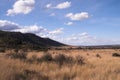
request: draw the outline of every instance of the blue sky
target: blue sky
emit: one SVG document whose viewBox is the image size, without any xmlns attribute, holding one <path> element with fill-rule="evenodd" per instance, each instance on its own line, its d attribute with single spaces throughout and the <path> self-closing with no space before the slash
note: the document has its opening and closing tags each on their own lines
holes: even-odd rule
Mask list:
<svg viewBox="0 0 120 80">
<path fill-rule="evenodd" d="M 57 41 L 59 41 L 67 44 L 76 45 L 99 45 L 116 44 L 120 44 L 120 35 L 119 37 L 120 31 L 120 1 L 118 0 L 70 0 L 0 0 L 0 28 L 1 30 L 14 31 L 18 31 L 24 33 L 34 33 L 39 36 L 44 37 L 48 37 Z"/>
</svg>

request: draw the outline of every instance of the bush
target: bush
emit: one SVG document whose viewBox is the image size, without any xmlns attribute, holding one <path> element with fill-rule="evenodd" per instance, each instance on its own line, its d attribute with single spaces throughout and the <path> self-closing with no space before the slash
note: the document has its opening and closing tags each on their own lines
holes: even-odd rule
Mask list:
<svg viewBox="0 0 120 80">
<path fill-rule="evenodd" d="M 70 64 L 74 63 L 74 61 L 73 57 L 69 56 L 66 56 L 66 63 L 70 63 Z"/>
<path fill-rule="evenodd" d="M 62 65 L 64 63 L 70 64 L 74 62 L 73 58 L 69 56 L 65 56 L 64 54 L 60 54 L 55 56 L 54 61 L 60 65 Z"/>
<path fill-rule="evenodd" d="M 0 52 L 3 52 L 4 54 L 5 50 L 4 48 L 0 48 Z"/>
<path fill-rule="evenodd" d="M 29 59 L 27 61 L 31 63 L 35 62 L 39 63 L 40 62 L 54 62 L 60 65 L 60 66 L 64 64 L 64 63 L 67 64 L 75 64 L 76 63 L 81 65 L 85 64 L 85 58 L 81 57 L 82 56 L 77 56 L 75 60 L 73 57 L 64 55 L 65 54 L 59 54 L 57 55 L 53 58 L 51 54 L 47 53 L 38 58 L 36 57 L 38 56 L 34 55 Z"/>
<path fill-rule="evenodd" d="M 89 56 L 89 53 L 86 54 Z"/>
<path fill-rule="evenodd" d="M 32 63 L 36 61 L 37 61 L 37 56 L 36 55 L 32 55 L 32 57 L 26 60 L 31 63 Z"/>
<path fill-rule="evenodd" d="M 100 58 L 102 57 L 98 54 L 96 54 L 96 57 Z"/>
<path fill-rule="evenodd" d="M 83 58 L 83 57 L 79 55 L 80 56 L 76 56 L 76 63 L 82 65 L 86 64 L 85 63 L 85 58 Z"/>
<path fill-rule="evenodd" d="M 120 57 L 120 54 L 118 53 L 113 53 L 112 56 L 115 57 Z"/>
<path fill-rule="evenodd" d="M 66 59 L 65 55 L 61 54 L 57 55 L 56 55 L 54 59 L 54 61 L 60 65 L 62 65 L 66 60 Z"/>
<path fill-rule="evenodd" d="M 6 80 L 48 80 L 50 79 L 46 76 L 42 74 L 35 71 L 29 70 L 24 70 L 21 72 L 15 72 L 8 76 L 10 77 L 7 78 L 10 78 Z"/>
<path fill-rule="evenodd" d="M 14 52 L 6 54 L 8 57 L 16 59 L 26 59 L 27 57 L 27 53 L 23 52 L 21 52 L 15 53 Z"/>
<path fill-rule="evenodd" d="M 42 62 L 44 61 L 49 62 L 53 60 L 52 55 L 48 53 L 45 54 L 41 57 L 37 59 L 37 61 Z"/>
</svg>

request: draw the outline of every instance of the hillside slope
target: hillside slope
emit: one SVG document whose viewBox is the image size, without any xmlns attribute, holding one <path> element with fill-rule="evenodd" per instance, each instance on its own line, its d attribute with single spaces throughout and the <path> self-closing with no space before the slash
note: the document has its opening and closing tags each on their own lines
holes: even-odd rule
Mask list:
<svg viewBox="0 0 120 80">
<path fill-rule="evenodd" d="M 15 48 L 20 49 L 34 49 L 38 50 L 36 49 L 48 48 L 53 46 L 56 47 L 60 46 L 64 46 L 64 44 L 58 42 L 50 39 L 48 38 L 42 38 L 34 34 L 30 33 L 23 33 L 25 34 L 18 32 L 14 32 L 0 31 L 0 48 L 9 49 L 9 48 L 12 49 L 17 49 Z"/>
</svg>

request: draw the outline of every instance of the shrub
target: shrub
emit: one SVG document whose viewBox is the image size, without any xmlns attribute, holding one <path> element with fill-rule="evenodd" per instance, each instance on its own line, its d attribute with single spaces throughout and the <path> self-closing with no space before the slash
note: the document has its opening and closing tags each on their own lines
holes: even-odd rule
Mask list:
<svg viewBox="0 0 120 80">
<path fill-rule="evenodd" d="M 36 55 L 32 55 L 32 57 L 26 60 L 31 63 L 32 63 L 36 61 L 37 61 L 37 56 Z"/>
<path fill-rule="evenodd" d="M 41 57 L 36 60 L 40 62 L 46 61 L 49 62 L 53 60 L 52 55 L 48 53 L 45 54 Z"/>
<path fill-rule="evenodd" d="M 7 78 L 10 78 L 6 80 L 48 80 L 50 79 L 46 76 L 42 74 L 35 71 L 29 70 L 24 70 L 21 72 L 15 72 L 8 76 L 10 77 Z"/>
<path fill-rule="evenodd" d="M 72 57 L 63 55 L 63 54 L 56 55 L 54 59 L 51 54 L 47 53 L 38 58 L 36 57 L 38 56 L 34 55 L 30 58 L 26 60 L 31 63 L 35 62 L 39 63 L 40 62 L 53 62 L 57 63 L 61 65 L 64 63 L 73 63 L 74 61 Z"/>
<path fill-rule="evenodd" d="M 98 54 L 96 54 L 96 57 L 100 58 L 102 57 Z"/>
<path fill-rule="evenodd" d="M 85 54 L 89 56 L 89 53 Z"/>
<path fill-rule="evenodd" d="M 120 57 L 120 54 L 118 53 L 113 53 L 112 56 L 115 57 Z"/>
<path fill-rule="evenodd" d="M 54 61 L 60 65 L 64 64 L 62 63 L 72 64 L 74 61 L 72 57 L 70 56 L 66 56 L 63 54 L 58 54 L 60 55 L 56 55 L 54 59 Z"/>
<path fill-rule="evenodd" d="M 70 64 L 74 63 L 74 61 L 73 57 L 69 56 L 66 56 L 66 63 L 70 63 Z"/>
<path fill-rule="evenodd" d="M 8 57 L 16 59 L 26 59 L 27 57 L 27 53 L 23 52 L 21 52 L 15 53 L 14 52 L 6 54 Z"/>
<path fill-rule="evenodd" d="M 0 48 L 0 52 L 3 52 L 4 54 L 5 50 L 4 48 Z"/>
<path fill-rule="evenodd" d="M 66 59 L 65 55 L 61 54 L 57 55 L 56 55 L 54 59 L 54 61 L 60 65 L 62 65 L 66 60 Z"/>
<path fill-rule="evenodd" d="M 82 65 L 86 64 L 85 63 L 85 58 L 83 58 L 83 57 L 79 55 L 80 56 L 76 56 L 76 63 Z"/>
</svg>

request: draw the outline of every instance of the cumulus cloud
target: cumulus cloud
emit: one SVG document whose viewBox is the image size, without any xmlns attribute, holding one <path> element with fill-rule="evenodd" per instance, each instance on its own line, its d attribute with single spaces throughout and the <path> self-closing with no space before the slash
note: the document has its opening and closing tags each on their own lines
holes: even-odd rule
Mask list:
<svg viewBox="0 0 120 80">
<path fill-rule="evenodd" d="M 49 32 L 49 34 L 56 35 L 63 33 L 63 28 L 59 28 L 55 30 Z"/>
<path fill-rule="evenodd" d="M 69 26 L 73 25 L 73 22 L 69 22 L 65 23 L 65 24 Z"/>
<path fill-rule="evenodd" d="M 48 16 L 55 16 L 57 14 L 54 13 L 52 13 Z"/>
<path fill-rule="evenodd" d="M 40 26 L 35 25 L 25 26 L 20 25 L 14 22 L 9 21 L 5 20 L 0 20 L 0 30 L 11 31 L 19 32 L 26 33 L 35 33 L 36 34 L 47 31 L 48 30 Z"/>
<path fill-rule="evenodd" d="M 71 34 L 68 36 L 66 37 L 61 35 L 64 33 L 64 28 L 60 28 L 53 30 L 49 30 L 41 26 L 35 25 L 26 26 L 22 26 L 14 22 L 9 21 L 5 20 L 0 20 L 0 30 L 11 31 L 26 33 L 33 33 L 39 36 L 44 37 L 48 37 L 55 40 L 59 41 L 66 44 L 77 45 L 104 45 L 108 44 L 106 45 L 113 44 L 118 44 L 120 41 L 120 40 L 114 40 L 110 39 L 112 40 L 107 39 L 99 38 L 92 35 L 86 32 L 74 34 L 71 35 Z"/>
<path fill-rule="evenodd" d="M 46 34 L 42 34 L 42 37 L 48 37 L 55 40 L 57 40 L 61 37 L 59 35 L 63 34 L 64 33 L 63 29 L 64 31 L 64 28 L 60 28 L 53 30 L 49 31 L 48 30 Z"/>
<path fill-rule="evenodd" d="M 35 0 L 17 0 L 14 4 L 12 9 L 9 9 L 7 12 L 7 16 L 9 16 L 19 14 L 26 14 L 30 13 L 33 9 L 34 8 Z"/>
<path fill-rule="evenodd" d="M 82 12 L 81 13 L 77 13 L 75 14 L 71 13 L 65 14 L 67 15 L 64 17 L 70 18 L 68 19 L 78 21 L 81 20 L 87 19 L 91 16 L 87 13 L 89 12 Z"/>
<path fill-rule="evenodd" d="M 67 43 L 65 44 L 78 45 L 106 45 L 115 44 L 119 44 L 119 40 L 114 40 L 110 39 L 112 40 L 107 39 L 99 38 L 89 34 L 86 32 L 82 32 L 84 33 L 73 34 L 65 38 L 59 38 L 59 41 L 62 42 Z"/>
<path fill-rule="evenodd" d="M 84 32 L 78 35 L 82 36 L 88 36 L 88 33 L 86 32 Z"/>
<path fill-rule="evenodd" d="M 25 33 L 33 33 L 37 34 L 41 32 L 45 32 L 46 30 L 46 29 L 40 26 L 34 25 L 30 25 L 32 26 L 26 26 L 22 27 L 19 29 L 11 30 L 13 31 Z"/>
<path fill-rule="evenodd" d="M 67 2 L 60 3 L 55 6 L 51 6 L 53 5 L 50 3 L 45 6 L 46 8 L 51 9 L 65 9 L 71 7 L 71 2 L 65 1 Z"/>
<path fill-rule="evenodd" d="M 57 5 L 55 6 L 57 7 L 53 7 L 57 9 L 62 9 L 69 8 L 71 6 L 71 2 L 66 1 L 66 2 L 61 3 Z"/>
<path fill-rule="evenodd" d="M 10 30 L 19 29 L 19 25 L 16 23 L 10 21 L 4 20 L 0 20 L 0 30 Z"/>
<path fill-rule="evenodd" d="M 35 25 L 24 26 L 17 24 L 17 23 L 5 20 L 0 20 L 0 30 L 9 31 L 19 32 L 26 33 L 33 33 L 39 36 L 44 37 L 48 37 L 54 39 L 59 35 L 63 33 L 64 28 L 60 28 L 53 30 L 49 30 L 41 26 Z"/>
<path fill-rule="evenodd" d="M 46 5 L 46 8 L 51 8 L 52 6 L 52 4 L 50 3 Z"/>
</svg>

